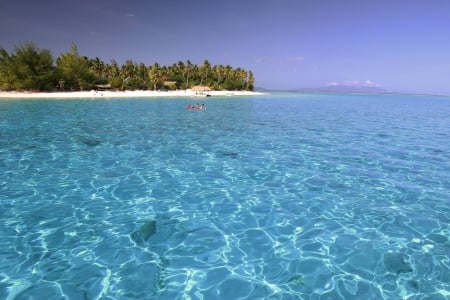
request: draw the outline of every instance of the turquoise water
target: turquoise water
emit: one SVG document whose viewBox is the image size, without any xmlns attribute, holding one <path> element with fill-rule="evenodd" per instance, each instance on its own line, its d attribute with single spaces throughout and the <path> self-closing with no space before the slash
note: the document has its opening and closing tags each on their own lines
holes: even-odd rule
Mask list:
<svg viewBox="0 0 450 300">
<path fill-rule="evenodd" d="M 200 99 L 44 100 L 1 100 L 0 108 L 0 299 L 450 299 L 450 98 L 419 96 L 386 96 L 278 93 L 267 96 L 207 98 L 207 111 L 185 111 L 184 106 Z"/>
</svg>

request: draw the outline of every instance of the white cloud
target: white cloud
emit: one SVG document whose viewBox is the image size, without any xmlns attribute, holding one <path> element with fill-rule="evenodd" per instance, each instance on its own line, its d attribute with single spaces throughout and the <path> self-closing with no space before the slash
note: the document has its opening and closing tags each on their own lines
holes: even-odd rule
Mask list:
<svg viewBox="0 0 450 300">
<path fill-rule="evenodd" d="M 374 82 L 370 80 L 366 80 L 363 84 L 363 86 L 370 87 L 381 87 L 381 84 Z"/>
<path fill-rule="evenodd" d="M 382 87 L 382 85 L 378 83 L 371 80 L 360 81 L 358 80 L 350 80 L 348 81 L 340 82 L 334 81 L 326 83 L 326 86 L 338 86 L 357 87 Z"/>
<path fill-rule="evenodd" d="M 346 86 L 350 86 L 355 87 L 361 86 L 361 85 L 360 81 L 355 80 L 351 80 L 349 81 L 345 81 L 342 85 Z"/>
</svg>

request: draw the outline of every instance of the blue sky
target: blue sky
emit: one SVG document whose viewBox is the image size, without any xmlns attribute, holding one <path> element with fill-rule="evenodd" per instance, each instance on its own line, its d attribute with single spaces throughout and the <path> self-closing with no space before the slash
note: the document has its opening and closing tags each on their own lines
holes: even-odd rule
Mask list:
<svg viewBox="0 0 450 300">
<path fill-rule="evenodd" d="M 200 64 L 207 58 L 211 64 L 223 64 L 252 70 L 256 78 L 256 86 L 272 89 L 286 89 L 316 87 L 331 85 L 360 85 L 377 86 L 390 90 L 402 92 L 444 94 L 450 95 L 450 0 L 440 0 L 239 0 L 216 1 L 212 0 L 81 0 L 77 1 L 61 0 L 56 1 L 5 0 L 0 3 L 0 46 L 10 51 L 27 41 L 34 42 L 38 47 L 51 50 L 55 57 L 69 50 L 72 43 L 76 44 L 80 54 L 90 57 L 99 57 L 106 62 L 115 59 L 120 63 L 130 59 L 150 65 L 156 62 L 167 66 L 182 60 Z"/>
</svg>

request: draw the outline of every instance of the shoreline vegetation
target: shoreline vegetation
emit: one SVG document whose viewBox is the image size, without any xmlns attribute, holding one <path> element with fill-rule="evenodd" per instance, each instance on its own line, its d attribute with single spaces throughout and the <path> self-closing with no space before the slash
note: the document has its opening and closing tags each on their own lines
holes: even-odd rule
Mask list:
<svg viewBox="0 0 450 300">
<path fill-rule="evenodd" d="M 36 93 L 40 94 L 45 93 L 52 97 L 58 94 L 66 96 L 71 95 L 75 92 L 98 91 L 95 96 L 107 94 L 111 96 L 131 91 L 135 94 L 142 94 L 142 91 L 146 91 L 148 95 L 153 95 L 150 91 L 156 92 L 160 90 L 160 96 L 167 94 L 173 95 L 181 91 L 188 94 L 192 91 L 200 94 L 206 92 L 215 94 L 211 91 L 224 92 L 234 91 L 249 92 L 254 90 L 254 76 L 252 72 L 239 67 L 235 68 L 228 65 L 211 65 L 207 59 L 200 65 L 193 64 L 188 59 L 186 62 L 180 61 L 169 66 L 162 66 L 156 62 L 152 65 L 126 60 L 124 64 L 120 65 L 113 59 L 110 63 L 105 63 L 99 57 L 91 58 L 79 55 L 76 44 L 72 44 L 70 50 L 54 59 L 49 49 L 39 49 L 34 43 L 29 42 L 17 47 L 10 53 L 0 46 L 0 91 L 3 95 L 6 91 L 11 97 L 20 92 L 24 96 Z"/>
</svg>

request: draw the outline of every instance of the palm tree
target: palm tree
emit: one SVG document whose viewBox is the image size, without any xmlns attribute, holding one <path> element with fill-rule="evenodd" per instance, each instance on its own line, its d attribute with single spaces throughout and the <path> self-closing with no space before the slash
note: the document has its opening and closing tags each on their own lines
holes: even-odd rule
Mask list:
<svg viewBox="0 0 450 300">
<path fill-rule="evenodd" d="M 254 80 L 255 82 L 254 76 L 252 71 L 249 71 L 248 74 L 246 90 L 248 90 L 253 91 L 254 89 Z"/>
<path fill-rule="evenodd" d="M 111 79 L 115 77 L 119 77 L 120 75 L 120 69 L 116 61 L 112 59 L 111 63 L 106 65 L 105 69 L 106 77 L 109 79 Z"/>
<path fill-rule="evenodd" d="M 90 60 L 89 64 L 92 71 L 96 76 L 99 80 L 100 79 L 104 78 L 105 74 L 105 65 L 103 61 L 102 61 L 97 57 L 94 58 L 96 59 L 90 59 Z"/>
<path fill-rule="evenodd" d="M 208 75 L 210 74 L 211 70 L 211 66 L 208 60 L 204 60 L 203 64 L 202 65 L 199 70 L 200 72 L 201 80 L 201 84 L 204 85 L 208 85 Z"/>
<path fill-rule="evenodd" d="M 190 61 L 191 60 L 187 60 L 184 71 L 185 76 L 186 80 L 186 88 L 187 90 L 190 86 L 189 85 L 189 80 L 192 74 L 193 69 L 194 67 Z"/>
<path fill-rule="evenodd" d="M 139 82 L 141 82 L 140 87 L 138 87 L 142 89 L 147 87 L 148 79 L 148 74 L 146 65 L 144 63 L 140 63 L 137 67 L 136 74 L 137 72 L 137 77 L 139 78 Z"/>
<path fill-rule="evenodd" d="M 156 90 L 157 86 L 157 85 L 160 81 L 162 73 L 161 68 L 158 63 L 154 63 L 148 70 L 148 77 L 151 83 L 153 83 L 153 90 Z"/>
<path fill-rule="evenodd" d="M 121 69 L 121 73 L 124 79 L 134 77 L 136 74 L 136 67 L 135 63 L 131 60 L 126 60 L 126 62 L 122 65 Z"/>
<path fill-rule="evenodd" d="M 93 59 L 84 56 L 80 56 L 76 45 L 72 44 L 69 51 L 60 55 L 56 60 L 56 69 L 53 65 L 53 58 L 48 50 L 40 50 L 31 43 L 29 43 L 17 48 L 15 53 L 10 54 L 4 49 L 0 47 L 0 89 L 7 90 L 18 90 L 29 89 L 40 90 L 53 89 L 56 85 L 61 89 L 67 88 L 72 89 L 83 89 L 92 87 L 96 83 L 110 83 L 111 87 L 116 89 L 128 87 L 135 88 L 146 88 L 152 85 L 154 90 L 161 86 L 162 81 L 168 80 L 177 82 L 177 87 L 188 89 L 193 85 L 200 84 L 210 86 L 219 89 L 253 89 L 254 79 L 253 73 L 240 68 L 234 69 L 230 66 L 217 65 L 213 66 L 205 59 L 200 67 L 189 60 L 185 62 L 179 61 L 170 66 L 160 66 L 157 62 L 148 68 L 143 62 L 138 64 L 129 59 L 120 67 L 114 59 L 107 65 L 97 57 Z"/>
<path fill-rule="evenodd" d="M 236 81 L 237 87 L 240 89 L 244 88 L 246 86 L 246 82 L 248 75 L 247 71 L 241 68 L 237 68 L 235 71 Z"/>
<path fill-rule="evenodd" d="M 223 76 L 225 71 L 223 65 L 217 65 L 213 67 L 213 70 L 216 76 L 217 80 L 217 87 L 219 90 L 222 80 Z"/>
</svg>

